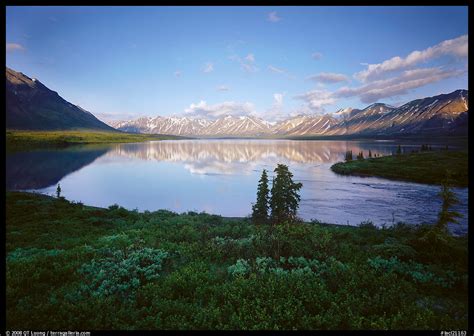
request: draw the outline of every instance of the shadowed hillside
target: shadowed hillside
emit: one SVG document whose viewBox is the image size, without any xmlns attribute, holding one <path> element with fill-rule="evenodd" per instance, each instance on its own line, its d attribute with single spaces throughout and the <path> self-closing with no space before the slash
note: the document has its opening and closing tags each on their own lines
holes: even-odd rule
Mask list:
<svg viewBox="0 0 474 336">
<path fill-rule="evenodd" d="M 80 128 L 102 130 L 114 131 L 114 129 L 99 120 L 91 113 L 79 107 L 68 102 L 59 96 L 58 93 L 49 89 L 36 79 L 32 79 L 25 75 L 8 68 L 6 68 L 6 128 L 11 129 L 34 130 L 49 130 L 76 129 Z"/>
</svg>

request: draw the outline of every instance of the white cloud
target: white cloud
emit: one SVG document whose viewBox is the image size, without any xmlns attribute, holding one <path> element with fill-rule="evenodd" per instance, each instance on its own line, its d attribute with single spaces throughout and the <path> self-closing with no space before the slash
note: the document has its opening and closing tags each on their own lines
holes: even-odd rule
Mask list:
<svg viewBox="0 0 474 336">
<path fill-rule="evenodd" d="M 283 105 L 283 101 L 284 95 L 283 93 L 276 93 L 272 96 L 274 96 L 274 104 L 277 106 L 281 106 Z"/>
<path fill-rule="evenodd" d="M 294 98 L 303 100 L 306 104 L 307 109 L 314 112 L 324 112 L 324 106 L 332 104 L 341 98 L 358 97 L 361 102 L 368 104 L 376 102 L 384 98 L 389 98 L 406 94 L 411 90 L 448 78 L 465 74 L 468 71 L 464 69 L 444 69 L 439 66 L 434 68 L 423 68 L 403 71 L 400 75 L 387 79 L 372 81 L 371 83 L 362 85 L 357 87 L 343 87 L 333 92 L 326 90 L 313 90 L 303 94 L 295 96 Z"/>
<path fill-rule="evenodd" d="M 253 63 L 255 62 L 255 58 L 253 54 L 248 54 L 245 58 L 246 61 Z"/>
<path fill-rule="evenodd" d="M 214 67 L 212 62 L 209 62 L 205 64 L 203 68 L 203 72 L 208 73 L 212 72 L 213 70 L 214 72 Z"/>
<path fill-rule="evenodd" d="M 446 40 L 436 45 L 421 51 L 414 51 L 404 58 L 396 56 L 381 63 L 367 65 L 367 69 L 357 73 L 353 76 L 357 79 L 363 82 L 367 82 L 367 81 L 380 78 L 387 73 L 408 68 L 413 66 L 421 62 L 426 62 L 432 59 L 440 57 L 445 55 L 449 55 L 464 58 L 468 57 L 468 35 L 464 35 L 450 40 Z"/>
<path fill-rule="evenodd" d="M 322 57 L 323 56 L 322 53 L 318 52 L 314 52 L 312 55 L 312 58 L 316 60 L 320 60 Z"/>
<path fill-rule="evenodd" d="M 334 73 L 322 72 L 318 74 L 311 76 L 307 79 L 309 79 L 322 83 L 330 84 L 332 83 L 345 82 L 350 81 L 348 77 L 342 74 Z"/>
<path fill-rule="evenodd" d="M 180 70 L 178 70 L 174 72 L 174 75 L 177 77 L 181 77 L 182 73 Z"/>
<path fill-rule="evenodd" d="M 274 11 L 269 13 L 268 12 L 267 20 L 273 22 L 277 22 L 281 20 L 282 19 L 278 16 L 276 11 Z"/>
<path fill-rule="evenodd" d="M 9 52 L 18 51 L 22 51 L 26 50 L 21 44 L 15 43 L 6 43 L 6 51 Z"/>
<path fill-rule="evenodd" d="M 228 91 L 230 90 L 228 86 L 224 85 L 221 85 L 217 87 L 217 91 Z"/>
<path fill-rule="evenodd" d="M 189 115 L 193 117 L 216 118 L 229 115 L 234 116 L 255 115 L 255 110 L 254 105 L 248 102 L 244 103 L 232 102 L 225 102 L 213 105 L 208 105 L 205 101 L 201 100 L 199 103 L 190 105 L 188 109 L 187 107 L 184 112 Z"/>
<path fill-rule="evenodd" d="M 286 71 L 282 69 L 275 67 L 271 65 L 269 65 L 268 68 L 270 70 L 273 72 L 282 74 L 286 73 Z"/>
<path fill-rule="evenodd" d="M 249 73 L 252 73 L 258 71 L 258 69 L 254 63 L 255 63 L 255 58 L 253 54 L 248 54 L 247 56 L 242 59 L 242 58 L 237 55 L 233 55 L 229 56 L 230 60 L 238 62 L 243 70 Z"/>
<path fill-rule="evenodd" d="M 466 73 L 466 70 L 452 69 L 445 70 L 440 67 L 435 67 L 433 68 L 423 68 L 403 71 L 401 74 L 395 77 L 387 79 L 373 81 L 368 84 L 353 88 L 347 87 L 342 87 L 334 93 L 334 97 L 347 97 L 358 96 L 363 103 L 372 103 L 378 101 L 379 99 L 392 97 L 408 93 L 409 90 L 424 86 L 428 84 L 436 82 L 446 78 L 458 76 Z"/>
<path fill-rule="evenodd" d="M 302 100 L 306 103 L 306 107 L 311 111 L 317 113 L 315 112 L 323 113 L 325 112 L 324 105 L 330 105 L 336 102 L 336 98 L 334 96 L 330 91 L 324 90 L 313 90 L 306 93 L 299 95 L 295 96 L 294 98 Z"/>
<path fill-rule="evenodd" d="M 275 73 L 284 75 L 291 79 L 292 79 L 296 78 L 287 71 L 287 70 L 273 66 L 274 65 L 269 65 L 268 68 L 271 71 Z"/>
<path fill-rule="evenodd" d="M 467 76 L 467 63 L 465 59 L 468 55 L 468 48 L 467 34 L 454 39 L 444 41 L 434 46 L 421 51 L 413 51 L 406 58 L 394 57 L 379 64 L 367 64 L 367 69 L 352 76 L 363 82 L 359 85 L 354 87 L 344 86 L 335 91 L 330 91 L 324 88 L 324 83 L 334 83 L 350 80 L 342 74 L 322 73 L 309 77 L 317 81 L 319 88 L 293 97 L 305 101 L 301 111 L 324 112 L 325 105 L 331 105 L 343 98 L 356 97 L 362 102 L 368 104 L 376 102 L 382 99 L 391 99 L 402 96 L 417 88 L 449 78 L 460 76 Z M 420 68 L 415 68 L 416 64 L 433 60 L 444 56 L 455 56 L 458 61 L 456 65 L 448 61 L 449 66 L 444 65 Z"/>
<path fill-rule="evenodd" d="M 262 118 L 268 121 L 273 122 L 277 122 L 282 120 L 288 117 L 288 116 L 284 111 L 283 106 L 285 93 L 274 93 L 273 96 L 273 102 L 272 106 L 261 115 Z"/>
</svg>

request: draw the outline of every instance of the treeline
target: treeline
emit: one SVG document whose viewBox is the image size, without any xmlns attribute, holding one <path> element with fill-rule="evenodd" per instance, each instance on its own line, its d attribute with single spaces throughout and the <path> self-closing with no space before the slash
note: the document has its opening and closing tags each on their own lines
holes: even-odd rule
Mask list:
<svg viewBox="0 0 474 336">
<path fill-rule="evenodd" d="M 422 152 L 433 151 L 431 145 L 426 144 L 422 144 L 420 148 L 421 149 L 412 149 L 408 152 L 411 153 L 415 153 Z M 396 150 L 392 155 L 400 155 L 407 152 L 404 147 L 402 147 L 399 143 Z M 345 160 L 346 162 L 354 160 L 353 159 L 353 151 L 351 150 L 347 150 L 345 154 Z M 367 158 L 371 158 L 380 157 L 381 155 L 377 153 L 372 154 L 371 150 L 369 149 Z M 364 155 L 363 151 L 361 151 L 357 154 L 356 159 L 358 160 L 362 160 L 364 159 Z M 444 149 L 448 151 L 449 147 L 447 144 Z"/>
</svg>

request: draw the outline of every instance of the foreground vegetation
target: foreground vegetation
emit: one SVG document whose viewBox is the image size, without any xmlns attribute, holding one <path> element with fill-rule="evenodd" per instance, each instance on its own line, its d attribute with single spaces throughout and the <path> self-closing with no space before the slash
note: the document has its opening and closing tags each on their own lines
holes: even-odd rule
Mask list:
<svg viewBox="0 0 474 336">
<path fill-rule="evenodd" d="M 330 168 L 336 173 L 345 175 L 376 176 L 385 178 L 431 184 L 441 184 L 446 174 L 447 169 L 451 174 L 452 182 L 455 186 L 464 187 L 468 187 L 468 151 L 450 151 L 442 150 L 440 151 L 428 151 L 402 154 L 373 158 L 368 158 L 360 160 L 352 160 L 345 162 L 336 163 Z"/>
<path fill-rule="evenodd" d="M 183 137 L 164 135 L 140 134 L 135 134 L 119 132 L 113 132 L 90 130 L 76 130 L 54 131 L 15 131 L 11 130 L 6 132 L 6 141 L 7 149 L 10 148 L 36 146 L 58 146 L 74 144 L 99 143 L 114 143 L 137 142 L 156 140 L 161 140 L 178 139 Z"/>
<path fill-rule="evenodd" d="M 16 330 L 150 329 L 419 329 L 467 330 L 468 268 L 467 238 L 444 235 L 428 226 L 415 227 L 399 224 L 391 228 L 378 229 L 366 222 L 358 228 L 314 223 L 299 223 L 278 225 L 253 225 L 248 219 L 229 219 L 203 213 L 188 212 L 181 215 L 163 210 L 152 212 L 128 211 L 116 205 L 105 209 L 90 207 L 58 198 L 19 192 L 6 192 L 6 300 L 7 328 Z"/>
</svg>

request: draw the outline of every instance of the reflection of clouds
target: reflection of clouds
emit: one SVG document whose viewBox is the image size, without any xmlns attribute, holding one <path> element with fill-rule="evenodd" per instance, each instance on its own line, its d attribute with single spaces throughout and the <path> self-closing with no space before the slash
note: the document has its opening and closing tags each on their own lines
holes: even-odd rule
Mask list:
<svg viewBox="0 0 474 336">
<path fill-rule="evenodd" d="M 250 175 L 252 171 L 252 167 L 254 167 L 257 165 L 255 161 L 250 163 L 234 162 L 223 162 L 214 160 L 210 161 L 206 161 L 186 162 L 183 166 L 193 174 L 208 175 L 214 174 L 225 175 L 235 175 L 235 173 L 242 173 L 245 175 Z"/>
<path fill-rule="evenodd" d="M 361 149 L 358 143 L 343 141 L 307 141 L 273 140 L 180 140 L 176 141 L 162 141 L 132 144 L 118 144 L 106 155 L 116 157 L 118 156 L 143 160 L 178 162 L 183 163 L 185 168 L 194 174 L 240 174 L 249 175 L 258 167 L 264 164 L 275 164 L 279 162 L 302 163 L 329 163 L 341 161 L 346 150 L 351 149 L 355 156 Z"/>
</svg>

